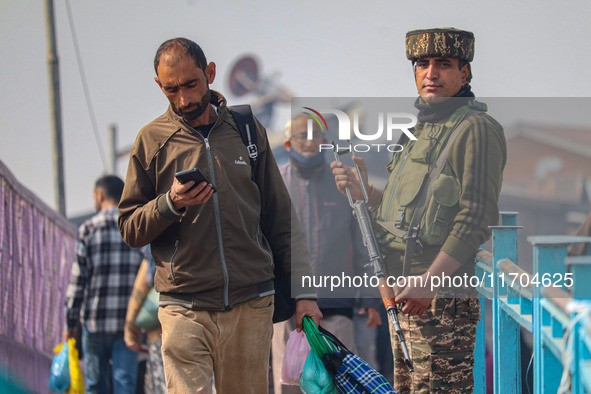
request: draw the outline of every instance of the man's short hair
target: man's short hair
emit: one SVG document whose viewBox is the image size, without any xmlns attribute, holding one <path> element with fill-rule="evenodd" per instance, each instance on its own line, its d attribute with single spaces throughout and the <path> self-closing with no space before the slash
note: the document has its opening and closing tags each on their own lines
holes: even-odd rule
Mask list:
<svg viewBox="0 0 591 394">
<path fill-rule="evenodd" d="M 117 176 L 113 175 L 107 175 L 99 178 L 95 183 L 95 188 L 103 190 L 105 194 L 106 199 L 111 200 L 118 204 L 120 200 L 123 191 L 124 183 L 122 179 Z"/>
<path fill-rule="evenodd" d="M 207 65 L 207 61 L 203 51 L 199 45 L 193 41 L 182 37 L 178 37 L 166 41 L 159 46 L 154 59 L 154 68 L 157 76 L 158 74 L 157 69 L 162 55 L 174 49 L 179 49 L 190 56 L 195 62 L 195 64 L 205 72 L 205 68 Z"/>
</svg>

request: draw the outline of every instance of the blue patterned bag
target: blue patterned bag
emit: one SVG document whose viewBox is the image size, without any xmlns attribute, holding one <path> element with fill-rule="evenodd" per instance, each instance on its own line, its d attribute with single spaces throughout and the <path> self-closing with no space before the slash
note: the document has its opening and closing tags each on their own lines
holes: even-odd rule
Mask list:
<svg viewBox="0 0 591 394">
<path fill-rule="evenodd" d="M 356 393 L 362 394 L 366 393 L 381 394 L 397 394 L 397 392 L 383 376 L 359 357 L 345 349 L 336 352 L 326 353 L 323 358 L 324 365 L 333 378 L 337 386 L 341 392 L 349 394 Z"/>
<path fill-rule="evenodd" d="M 304 330 L 312 351 L 310 354 L 314 354 L 322 361 L 327 372 L 331 376 L 339 391 L 344 394 L 363 394 L 367 393 L 378 394 L 399 394 L 382 375 L 360 358 L 348 350 L 332 333 L 321 327 L 317 327 L 313 321 L 308 317 L 304 317 L 303 322 Z"/>
<path fill-rule="evenodd" d="M 376 394 L 399 394 L 381 374 L 359 357 L 351 352 L 331 333 L 319 326 L 318 330 L 323 335 L 326 340 L 331 342 L 338 350 L 324 353 L 322 358 L 325 368 L 332 377 L 341 393 L 350 394 L 363 394 L 367 393 Z"/>
</svg>

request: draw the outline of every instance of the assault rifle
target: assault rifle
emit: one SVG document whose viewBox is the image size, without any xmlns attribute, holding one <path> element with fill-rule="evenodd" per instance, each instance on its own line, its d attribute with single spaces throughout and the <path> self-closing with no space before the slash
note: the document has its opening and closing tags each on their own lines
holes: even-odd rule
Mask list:
<svg viewBox="0 0 591 394">
<path fill-rule="evenodd" d="M 356 218 L 361 231 L 364 245 L 367 249 L 370 260 L 370 264 L 373 268 L 375 274 L 379 281 L 379 288 L 380 294 L 388 315 L 392 321 L 404 355 L 404 361 L 412 373 L 414 369 L 397 316 L 398 312 L 398 307 L 395 301 L 394 290 L 387 284 L 387 271 L 380 252 L 373 228 L 372 219 L 368 206 L 369 200 L 361 174 L 361 171 L 355 162 L 355 168 L 357 172 L 364 200 L 353 201 L 349 188 L 345 187 L 346 194 L 354 216 Z M 339 156 L 349 152 L 348 150 L 339 152 L 336 144 L 332 141 L 334 157 L 336 161 L 340 162 Z"/>
</svg>

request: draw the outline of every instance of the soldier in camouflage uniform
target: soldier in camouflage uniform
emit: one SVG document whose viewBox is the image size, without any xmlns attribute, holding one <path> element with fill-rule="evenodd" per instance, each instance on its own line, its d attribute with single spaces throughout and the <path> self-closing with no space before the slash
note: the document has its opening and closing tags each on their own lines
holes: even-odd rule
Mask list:
<svg viewBox="0 0 591 394">
<path fill-rule="evenodd" d="M 418 123 L 411 131 L 418 140 L 412 141 L 404 134 L 398 143 L 404 146 L 403 151 L 395 154 L 387 166 L 390 176 L 384 192 L 377 190 L 368 185 L 367 171 L 362 159 L 354 157 L 354 161 L 360 166 L 367 190 L 372 190 L 369 203 L 374 212 L 376 233 L 390 277 L 401 275 L 411 219 L 419 204 L 421 194 L 431 187 L 420 222 L 417 241 L 410 265 L 410 274 L 430 284 L 429 278 L 446 276 L 452 278 L 474 275 L 474 258 L 479 246 L 489 238 L 491 233 L 488 226 L 496 224 L 498 219 L 498 200 L 506 158 L 506 143 L 502 127 L 486 113 L 486 105 L 475 100 L 469 83 L 472 77 L 470 63 L 474 54 L 474 38 L 473 33 L 452 28 L 410 31 L 406 37 L 406 56 L 412 62 L 419 96 L 416 101 Z M 476 327 L 480 317 L 480 305 L 476 290 L 468 285 L 439 287 L 421 286 L 412 282 L 396 289 L 396 302 L 403 306 L 399 318 L 415 369 L 411 373 L 404 363 L 398 339 L 390 326 L 394 356 L 394 386 L 400 393 L 459 392 L 473 392 L 473 371 Z M 339 191 L 349 186 L 354 198 L 362 199 L 359 180 L 351 167 L 333 161 L 332 166 Z M 430 180 L 429 175 L 448 144 L 443 169 L 436 179 Z"/>
</svg>

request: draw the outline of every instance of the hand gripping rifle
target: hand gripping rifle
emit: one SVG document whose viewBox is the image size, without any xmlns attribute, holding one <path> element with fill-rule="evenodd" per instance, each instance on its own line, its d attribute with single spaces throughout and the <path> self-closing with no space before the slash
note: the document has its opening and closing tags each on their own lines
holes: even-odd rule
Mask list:
<svg viewBox="0 0 591 394">
<path fill-rule="evenodd" d="M 385 265 L 382 258 L 373 228 L 371 215 L 368 206 L 369 200 L 362 177 L 361 172 L 357 164 L 355 162 L 355 168 L 357 172 L 361 187 L 364 199 L 362 200 L 354 201 L 351 195 L 349 188 L 345 187 L 346 194 L 353 212 L 354 217 L 356 218 L 361 231 L 364 245 L 367 249 L 370 259 L 370 265 L 373 267 L 375 274 L 379 281 L 379 289 L 381 297 L 388 314 L 392 321 L 404 355 L 404 361 L 412 373 L 414 369 L 397 316 L 398 312 L 393 289 L 387 283 L 387 274 Z M 339 152 L 336 145 L 333 140 L 333 152 L 336 161 L 340 162 L 339 155 L 347 153 L 348 151 Z"/>
</svg>

